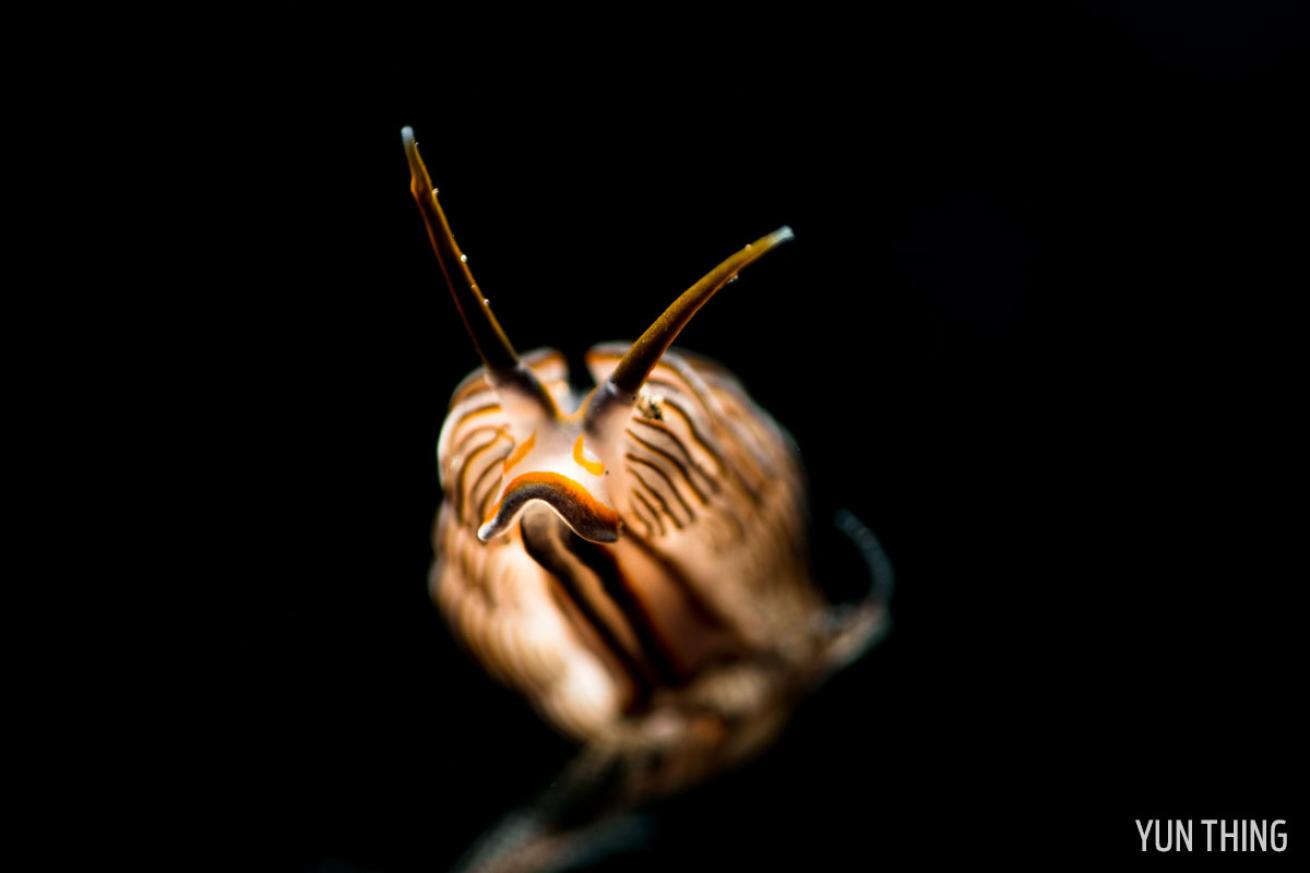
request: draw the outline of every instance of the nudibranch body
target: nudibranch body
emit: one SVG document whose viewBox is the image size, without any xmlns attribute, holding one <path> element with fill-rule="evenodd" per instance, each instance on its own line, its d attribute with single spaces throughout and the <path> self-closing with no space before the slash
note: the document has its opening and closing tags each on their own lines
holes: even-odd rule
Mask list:
<svg viewBox="0 0 1310 873">
<path fill-rule="evenodd" d="M 828 605 L 811 577 L 805 541 L 806 499 L 798 453 L 791 439 L 722 365 L 670 346 L 698 309 L 754 261 L 793 237 L 785 226 L 731 255 L 678 298 L 634 344 L 598 344 L 585 357 L 595 387 L 583 395 L 572 391 L 564 355 L 551 349 L 517 355 L 485 299 L 455 241 L 410 129 L 403 134 L 416 199 L 444 275 L 482 364 L 455 389 L 437 447 L 443 501 L 436 525 L 431 590 L 459 640 L 495 677 L 522 693 L 551 725 L 585 745 L 586 756 L 622 773 L 606 782 L 607 807 L 619 809 L 696 781 L 766 745 L 805 690 L 868 646 L 885 624 L 885 601 L 879 595 L 845 608 Z"/>
</svg>

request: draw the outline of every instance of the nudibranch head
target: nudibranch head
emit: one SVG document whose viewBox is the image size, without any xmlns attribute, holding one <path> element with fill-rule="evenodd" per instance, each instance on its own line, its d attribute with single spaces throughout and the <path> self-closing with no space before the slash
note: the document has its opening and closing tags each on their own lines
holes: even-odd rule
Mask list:
<svg viewBox="0 0 1310 873">
<path fill-rule="evenodd" d="M 401 131 L 411 171 L 411 188 L 463 323 L 483 364 L 483 376 L 494 395 L 513 446 L 502 462 L 500 491 L 476 532 L 483 543 L 505 533 L 528 504 L 539 501 L 555 512 L 577 535 L 592 542 L 613 543 L 623 530 L 617 501 L 626 495 L 626 484 L 610 473 L 622 469 L 623 435 L 645 381 L 695 313 L 744 268 L 794 235 L 785 226 L 745 246 L 705 275 L 670 305 L 624 354 L 605 379 L 588 394 L 574 411 L 565 413 L 534 371 L 520 359 L 490 308 L 454 238 L 410 127 Z"/>
</svg>

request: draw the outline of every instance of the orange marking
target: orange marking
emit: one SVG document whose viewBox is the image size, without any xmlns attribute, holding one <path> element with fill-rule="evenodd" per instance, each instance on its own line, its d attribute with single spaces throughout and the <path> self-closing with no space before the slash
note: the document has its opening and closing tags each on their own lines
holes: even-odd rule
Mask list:
<svg viewBox="0 0 1310 873">
<path fill-rule="evenodd" d="M 573 448 L 573 459 L 581 466 L 589 472 L 598 476 L 604 472 L 604 465 L 600 462 L 594 462 L 587 459 L 584 454 L 584 435 L 580 434 Z"/>
<path fill-rule="evenodd" d="M 502 407 L 497 403 L 491 403 L 471 410 L 460 417 L 457 421 L 456 427 L 462 427 L 467 420 L 475 417 L 500 412 Z"/>
<path fill-rule="evenodd" d="M 503 472 L 507 473 L 511 468 L 522 460 L 532 448 L 535 443 L 535 429 L 526 441 L 515 448 L 514 452 L 505 460 L 503 468 Z"/>
<path fill-rule="evenodd" d="M 482 523 L 488 524 L 498 516 L 505 501 L 511 498 L 520 486 L 533 485 L 543 485 L 551 487 L 569 502 L 574 504 L 589 516 L 591 521 L 610 527 L 617 528 L 620 522 L 619 513 L 596 500 L 579 482 L 555 473 L 534 471 L 515 477 L 503 491 L 504 497 L 493 507 Z"/>
</svg>

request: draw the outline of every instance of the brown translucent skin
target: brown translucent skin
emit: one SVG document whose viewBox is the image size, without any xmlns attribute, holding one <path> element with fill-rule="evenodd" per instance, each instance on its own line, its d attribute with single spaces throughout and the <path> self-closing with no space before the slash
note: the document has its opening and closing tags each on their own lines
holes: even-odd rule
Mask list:
<svg viewBox="0 0 1310 873">
<path fill-rule="evenodd" d="M 683 788 L 762 749 L 774 738 L 801 695 L 868 645 L 883 625 L 884 610 L 875 599 L 839 611 L 826 603 L 811 579 L 806 551 L 804 476 L 793 442 L 726 369 L 704 358 L 669 347 L 696 311 L 759 256 L 792 237 L 785 227 L 733 254 L 678 298 L 635 343 L 596 346 L 586 358 L 596 388 L 580 398 L 570 390 L 563 355 L 546 349 L 519 357 L 490 312 L 461 255 L 409 130 L 404 135 L 415 195 L 448 286 L 484 365 L 456 387 L 437 449 L 444 500 L 434 530 L 433 597 L 459 641 L 494 677 L 522 693 L 549 724 L 583 745 L 578 761 L 534 809 L 517 814 L 466 859 L 465 869 L 484 871 L 538 870 L 556 864 L 608 818 L 646 800 Z M 592 812 L 578 819 L 579 804 Z"/>
</svg>

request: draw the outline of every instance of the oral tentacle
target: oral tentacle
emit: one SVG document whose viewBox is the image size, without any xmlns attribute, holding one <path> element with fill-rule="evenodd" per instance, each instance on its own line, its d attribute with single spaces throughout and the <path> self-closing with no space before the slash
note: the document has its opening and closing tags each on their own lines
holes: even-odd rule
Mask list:
<svg viewBox="0 0 1310 873">
<path fill-rule="evenodd" d="M 477 532 L 478 539 L 485 542 L 505 532 L 529 502 L 536 500 L 542 501 L 558 514 L 578 535 L 593 542 L 610 543 L 618 540 L 621 524 L 617 511 L 596 499 L 579 481 L 554 472 L 534 471 L 517 476 L 505 487 L 502 497 Z"/>
</svg>

